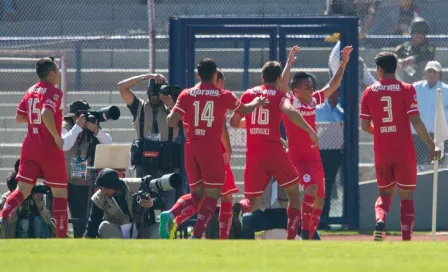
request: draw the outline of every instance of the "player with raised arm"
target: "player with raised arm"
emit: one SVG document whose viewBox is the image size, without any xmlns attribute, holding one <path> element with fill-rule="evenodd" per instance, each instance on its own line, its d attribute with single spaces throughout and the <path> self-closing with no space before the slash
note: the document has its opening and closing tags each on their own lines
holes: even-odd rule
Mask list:
<svg viewBox="0 0 448 272">
<path fill-rule="evenodd" d="M 17 175 L 18 185 L 16 190 L 9 196 L 3 209 L 0 214 L 0 235 L 4 230 L 11 214 L 31 192 L 38 178 L 43 176 L 45 184 L 52 188 L 53 198 L 53 214 L 57 231 L 57 238 L 67 237 L 67 226 L 68 222 L 67 209 L 67 177 L 64 154 L 62 149 L 63 143 L 61 136 L 63 114 L 61 104 L 63 92 L 54 86 L 60 83 L 60 75 L 59 68 L 52 58 L 43 58 L 36 63 L 36 73 L 41 81 L 29 88 L 18 106 L 16 113 L 16 123 L 28 123 L 28 131 L 23 143 L 21 152 L 19 170 Z"/>
<path fill-rule="evenodd" d="M 232 211 L 233 193 L 238 193 L 238 188 L 235 183 L 234 176 L 230 164 L 230 159 L 232 152 L 229 135 L 226 123 L 227 116 L 225 116 L 221 138 L 222 148 L 224 159 L 226 175 L 225 183 L 224 183 L 220 197 L 221 204 L 218 218 L 219 226 L 219 237 L 223 240 L 228 239 L 232 220 Z M 176 230 L 178 226 L 182 224 L 186 221 L 198 211 L 200 205 L 196 205 L 183 210 L 181 214 L 174 219 L 173 223 L 174 225 L 170 234 L 170 238 L 174 240 L 174 230 Z M 217 75 L 216 87 L 224 90 L 224 75 L 222 71 L 218 70 Z M 186 130 L 188 125 L 184 119 L 183 125 Z M 199 83 L 195 86 L 197 87 L 202 83 Z"/>
<path fill-rule="evenodd" d="M 416 153 L 411 132 L 410 123 L 430 151 L 431 160 L 440 160 L 441 153 L 434 143 L 420 117 L 415 89 L 412 85 L 400 81 L 396 79 L 397 58 L 393 53 L 381 52 L 374 58 L 377 68 L 377 76 L 380 81 L 372 85 L 365 90 L 362 99 L 360 117 L 362 121 L 362 129 L 366 132 L 373 135 L 374 145 L 375 165 L 379 195 L 375 205 L 376 226 L 374 234 L 374 240 L 381 241 L 385 239 L 385 232 L 386 220 L 395 191 L 395 185 L 397 185 L 400 199 L 400 216 L 402 240 L 407 241 L 411 240 L 414 222 L 414 207 L 413 194 L 416 187 L 417 172 L 416 159 Z"/>
<path fill-rule="evenodd" d="M 288 143 L 288 154 L 290 159 L 298 171 L 301 185 L 304 190 L 304 196 L 302 202 L 302 230 L 301 235 L 303 240 L 308 240 L 312 237 L 319 224 L 323 206 L 325 199 L 325 177 L 319 149 L 312 147 L 313 143 L 307 132 L 293 124 L 285 114 L 283 120 L 285 126 Z M 294 75 L 290 83 L 293 95 L 291 100 L 291 104 L 303 117 L 312 128 L 316 131 L 316 106 L 321 104 L 339 88 L 343 77 L 346 66 L 349 61 L 352 50 L 352 46 L 347 46 L 341 52 L 341 62 L 337 71 L 328 84 L 324 89 L 317 91 L 314 90 L 310 76 L 304 72 L 299 72 Z M 283 72 L 281 81 L 282 91 L 289 93 L 290 70 L 296 59 L 296 54 L 301 49 L 297 46 L 293 46 Z"/>
<path fill-rule="evenodd" d="M 241 98 L 242 103 L 248 103 L 260 97 L 265 97 L 269 103 L 249 114 L 245 118 L 245 125 L 247 134 L 246 161 L 244 173 L 244 192 L 245 198 L 234 206 L 234 213 L 245 213 L 255 211 L 259 204 L 259 199 L 273 175 L 280 186 L 284 189 L 288 196 L 287 219 L 287 239 L 295 239 L 299 225 L 301 215 L 300 206 L 299 176 L 291 161 L 288 157 L 281 140 L 280 125 L 282 112 L 297 126 L 302 128 L 308 133 L 307 137 L 311 138 L 316 147 L 319 140 L 315 132 L 291 104 L 289 95 L 279 90 L 282 71 L 279 63 L 271 60 L 262 66 L 262 79 L 263 85 L 247 90 Z M 232 115 L 230 123 L 232 127 L 245 127 L 241 122 L 244 116 L 240 113 L 236 112 Z"/>
<path fill-rule="evenodd" d="M 201 81 L 199 86 L 184 90 L 179 96 L 173 110 L 167 117 L 169 125 L 173 127 L 177 125 L 184 115 L 188 126 L 185 147 L 185 165 L 191 193 L 180 197 L 171 210 L 161 213 L 160 232 L 161 238 L 165 239 L 169 238 L 174 225 L 173 220 L 185 210 L 200 204 L 201 199 L 203 199 L 199 209 L 197 222 L 191 239 L 200 239 L 215 211 L 220 194 L 226 178 L 224 160 L 221 142 L 223 124 L 225 120 L 225 114 L 229 109 L 246 115 L 265 103 L 267 99 L 259 98 L 247 104 L 242 104 L 233 93 L 216 87 L 217 75 L 217 64 L 211 59 L 207 58 L 200 61 L 197 66 L 198 75 Z"/>
</svg>

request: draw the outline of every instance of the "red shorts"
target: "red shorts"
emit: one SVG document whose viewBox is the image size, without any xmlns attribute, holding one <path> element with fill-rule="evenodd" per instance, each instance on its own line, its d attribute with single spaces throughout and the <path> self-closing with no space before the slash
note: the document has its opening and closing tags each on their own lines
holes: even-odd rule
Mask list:
<svg viewBox="0 0 448 272">
<path fill-rule="evenodd" d="M 225 169 L 226 177 L 225 182 L 222 189 L 221 196 L 224 196 L 229 194 L 236 193 L 239 191 L 237 186 L 236 186 L 233 173 L 230 164 L 226 164 L 228 165 L 225 165 Z"/>
<path fill-rule="evenodd" d="M 190 188 L 194 188 L 203 183 L 205 187 L 214 188 L 221 188 L 224 184 L 226 177 L 226 175 L 223 154 L 220 145 L 214 146 L 207 146 L 196 144 L 185 144 L 185 150 L 184 159 L 185 167 Z"/>
<path fill-rule="evenodd" d="M 375 160 L 375 167 L 377 179 L 377 183 L 379 190 L 384 190 L 388 189 L 392 187 L 396 184 L 400 189 L 407 190 L 414 190 L 416 186 L 417 174 L 417 168 L 416 157 L 400 161 Z"/>
<path fill-rule="evenodd" d="M 21 156 L 20 160 L 19 171 L 17 175 L 17 180 L 23 182 L 33 185 L 35 185 L 38 178 L 43 177 L 45 186 L 46 185 L 53 188 L 67 188 L 68 184 L 68 178 L 66 168 L 64 153 L 61 150 L 60 154 L 58 151 L 55 155 L 42 154 L 41 159 L 32 159 L 25 156 Z"/>
<path fill-rule="evenodd" d="M 266 148 L 263 152 L 259 152 L 259 154 L 252 154 L 248 153 L 246 156 L 246 163 L 244 173 L 244 194 L 246 198 L 257 197 L 262 195 L 272 176 L 273 176 L 281 187 L 288 187 L 298 183 L 299 181 L 298 173 L 281 145 L 273 145 L 274 146 Z"/>
<path fill-rule="evenodd" d="M 294 161 L 294 165 L 298 172 L 300 179 L 300 184 L 304 191 L 309 186 L 315 184 L 318 186 L 318 191 L 317 196 L 325 199 L 325 178 L 323 166 L 321 161 Z"/>
</svg>

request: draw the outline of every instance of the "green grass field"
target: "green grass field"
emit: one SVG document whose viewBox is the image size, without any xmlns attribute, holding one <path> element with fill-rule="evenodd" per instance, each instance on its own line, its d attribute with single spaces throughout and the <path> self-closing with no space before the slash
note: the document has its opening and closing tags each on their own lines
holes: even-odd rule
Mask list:
<svg viewBox="0 0 448 272">
<path fill-rule="evenodd" d="M 448 243 L 414 242 L 360 242 L 326 241 L 315 242 L 271 240 L 259 241 L 206 241 L 176 240 L 172 241 L 152 240 L 73 240 L 1 240 L 0 245 L 0 271 L 59 271 L 160 271 L 254 271 L 258 272 L 271 271 L 373 271 L 377 272 L 386 271 L 445 271 L 448 267 Z"/>
</svg>

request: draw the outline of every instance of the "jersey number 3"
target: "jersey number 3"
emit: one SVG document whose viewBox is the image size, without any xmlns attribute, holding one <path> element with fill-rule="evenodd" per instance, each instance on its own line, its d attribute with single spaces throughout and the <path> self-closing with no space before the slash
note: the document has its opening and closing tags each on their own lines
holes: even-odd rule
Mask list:
<svg viewBox="0 0 448 272">
<path fill-rule="evenodd" d="M 207 127 L 211 127 L 213 123 L 214 119 L 214 101 L 206 101 L 201 113 L 200 112 L 200 102 L 196 100 L 193 104 L 195 109 L 194 119 L 194 123 L 195 127 L 199 127 L 199 120 L 207 122 Z"/>
<path fill-rule="evenodd" d="M 39 99 L 37 98 L 30 98 L 28 101 L 28 105 L 29 111 L 28 109 L 29 120 L 29 124 L 37 124 L 35 125 L 41 124 L 41 112 L 37 105 L 39 101 Z"/>
<path fill-rule="evenodd" d="M 387 117 L 382 118 L 382 122 L 385 123 L 391 122 L 393 121 L 392 104 L 392 98 L 389 96 L 385 96 L 381 98 L 382 103 L 383 102 L 386 102 L 386 106 L 383 108 L 384 112 L 388 113 L 387 114 Z"/>
</svg>

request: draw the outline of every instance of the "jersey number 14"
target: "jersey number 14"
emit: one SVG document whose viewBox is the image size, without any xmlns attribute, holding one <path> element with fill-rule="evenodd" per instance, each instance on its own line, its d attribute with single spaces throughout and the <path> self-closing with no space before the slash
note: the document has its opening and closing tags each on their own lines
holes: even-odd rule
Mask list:
<svg viewBox="0 0 448 272">
<path fill-rule="evenodd" d="M 199 126 L 199 121 L 205 121 L 207 126 L 208 127 L 212 127 L 212 126 L 214 119 L 214 101 L 206 101 L 201 113 L 200 112 L 200 101 L 195 101 L 193 104 L 195 110 L 194 117 L 194 126 L 197 127 Z"/>
</svg>

